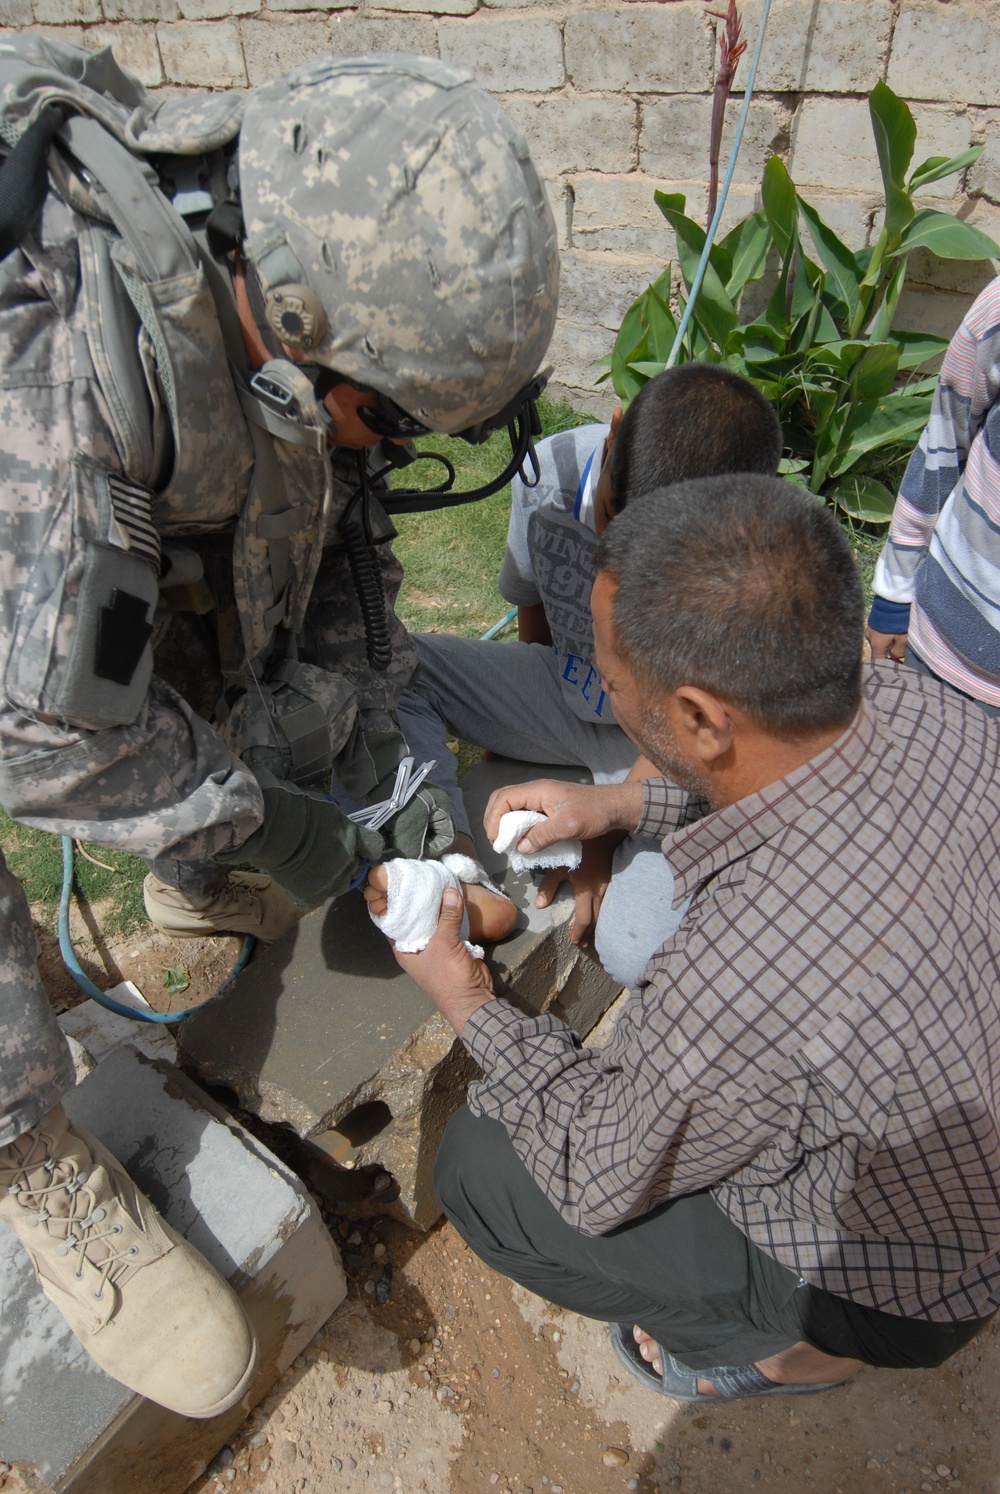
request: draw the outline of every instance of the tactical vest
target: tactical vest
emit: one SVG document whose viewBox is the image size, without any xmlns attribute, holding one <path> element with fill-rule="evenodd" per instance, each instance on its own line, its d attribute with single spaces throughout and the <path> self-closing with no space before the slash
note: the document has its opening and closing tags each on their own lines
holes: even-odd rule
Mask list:
<svg viewBox="0 0 1000 1494">
<path fill-rule="evenodd" d="M 48 153 L 50 186 L 76 215 L 81 289 L 91 362 L 107 404 L 122 469 L 106 483 L 109 515 L 94 517 L 95 545 L 87 560 L 95 596 L 130 565 L 130 595 L 148 601 L 136 564 L 161 572 L 161 541 L 233 527 L 233 580 L 244 658 L 228 680 L 246 691 L 218 731 L 249 763 L 304 783 L 321 780 L 356 725 L 355 691 L 342 677 L 299 664 L 274 642 L 279 629 L 292 639 L 302 625 L 330 522 L 333 481 L 325 419 L 308 378 L 290 362 L 275 359 L 249 378 L 229 271 L 190 224 L 232 192 L 226 169 L 239 128 L 243 101 L 225 93 L 157 99 L 115 63 L 110 47 L 94 54 L 58 41 L 23 34 L 0 41 L 0 140 L 11 150 L 48 102 L 62 105 L 66 116 Z M 148 646 L 125 684 L 97 668 L 95 680 L 72 662 L 39 693 L 36 709 L 97 728 L 127 723 L 141 706 L 153 667 Z M 165 161 L 170 161 L 171 196 L 161 180 Z"/>
</svg>

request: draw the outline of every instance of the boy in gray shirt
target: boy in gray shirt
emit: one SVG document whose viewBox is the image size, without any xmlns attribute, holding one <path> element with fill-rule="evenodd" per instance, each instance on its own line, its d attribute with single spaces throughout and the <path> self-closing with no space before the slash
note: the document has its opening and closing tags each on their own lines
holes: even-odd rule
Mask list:
<svg viewBox="0 0 1000 1494">
<path fill-rule="evenodd" d="M 772 406 L 748 381 L 720 366 L 692 362 L 651 378 L 625 411 L 619 406 L 608 425 L 585 425 L 557 434 L 538 444 L 540 480 L 533 489 L 514 478 L 507 547 L 499 578 L 500 593 L 518 609 L 518 642 L 498 643 L 437 634 L 416 635 L 421 668 L 399 703 L 399 724 L 417 760 L 438 759 L 431 780 L 448 792 L 458 833 L 454 849 L 475 856 L 448 735 L 452 734 L 498 754 L 534 763 L 585 767 L 598 784 L 659 775 L 617 725 L 594 664 L 590 596 L 598 538 L 629 499 L 684 479 L 745 470 L 774 475 L 782 452 L 781 428 Z M 593 935 L 603 964 L 624 984 L 632 984 L 681 915 L 671 911 L 673 878 L 658 845 L 630 837 L 622 844 L 588 841 L 578 870 L 549 872 L 539 887 L 535 906 L 548 906 L 562 880 L 570 880 L 577 900 L 571 939 L 582 944 Z M 506 936 L 517 918 L 512 904 L 481 886 L 465 886 L 472 938 L 489 941 Z"/>
</svg>

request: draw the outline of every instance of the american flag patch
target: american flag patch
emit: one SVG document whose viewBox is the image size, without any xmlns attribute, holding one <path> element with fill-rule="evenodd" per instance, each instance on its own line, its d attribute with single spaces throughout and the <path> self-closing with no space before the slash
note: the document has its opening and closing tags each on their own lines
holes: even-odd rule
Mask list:
<svg viewBox="0 0 1000 1494">
<path fill-rule="evenodd" d="M 161 555 L 160 537 L 153 521 L 153 494 L 143 487 L 117 474 L 111 473 L 107 477 L 115 521 L 127 537 L 129 551 L 146 562 L 159 574 Z"/>
</svg>

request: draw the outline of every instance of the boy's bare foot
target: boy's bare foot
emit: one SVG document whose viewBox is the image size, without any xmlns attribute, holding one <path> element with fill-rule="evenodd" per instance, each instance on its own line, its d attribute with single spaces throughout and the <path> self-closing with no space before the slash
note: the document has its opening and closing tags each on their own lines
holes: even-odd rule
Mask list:
<svg viewBox="0 0 1000 1494">
<path fill-rule="evenodd" d="M 363 893 L 366 902 L 372 915 L 376 917 L 381 917 L 385 915 L 388 905 L 387 895 L 388 875 L 385 865 L 377 864 L 370 867 Z"/>
<path fill-rule="evenodd" d="M 463 882 L 461 886 L 465 899 L 469 919 L 470 941 L 477 944 L 495 943 L 507 937 L 515 928 L 518 916 L 518 909 L 508 898 L 498 896 L 483 885 Z"/>
<path fill-rule="evenodd" d="M 515 928 L 518 917 L 518 911 L 512 900 L 497 894 L 481 884 L 461 882 L 469 919 L 470 941 L 478 944 L 495 943 L 507 937 Z M 449 851 L 478 860 L 478 854 L 471 837 L 463 833 L 458 833 Z"/>
<path fill-rule="evenodd" d="M 518 912 L 514 903 L 480 884 L 461 882 L 468 913 L 470 941 L 478 944 L 495 942 L 508 936 L 517 924 Z M 378 918 L 387 912 L 387 892 L 388 874 L 384 865 L 375 865 L 370 868 L 364 894 L 370 912 Z M 460 835 L 451 850 L 475 858 L 475 849 L 470 837 Z"/>
</svg>

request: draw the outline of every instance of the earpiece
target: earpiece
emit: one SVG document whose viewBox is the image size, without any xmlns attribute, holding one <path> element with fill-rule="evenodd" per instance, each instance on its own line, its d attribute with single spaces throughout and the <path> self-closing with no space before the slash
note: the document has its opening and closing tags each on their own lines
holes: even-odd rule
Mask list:
<svg viewBox="0 0 1000 1494">
<path fill-rule="evenodd" d="M 265 296 L 265 312 L 268 324 L 280 341 L 291 348 L 309 350 L 321 342 L 328 328 L 328 321 L 324 308 L 316 295 L 305 285 L 289 284 L 270 289 Z"/>
</svg>

